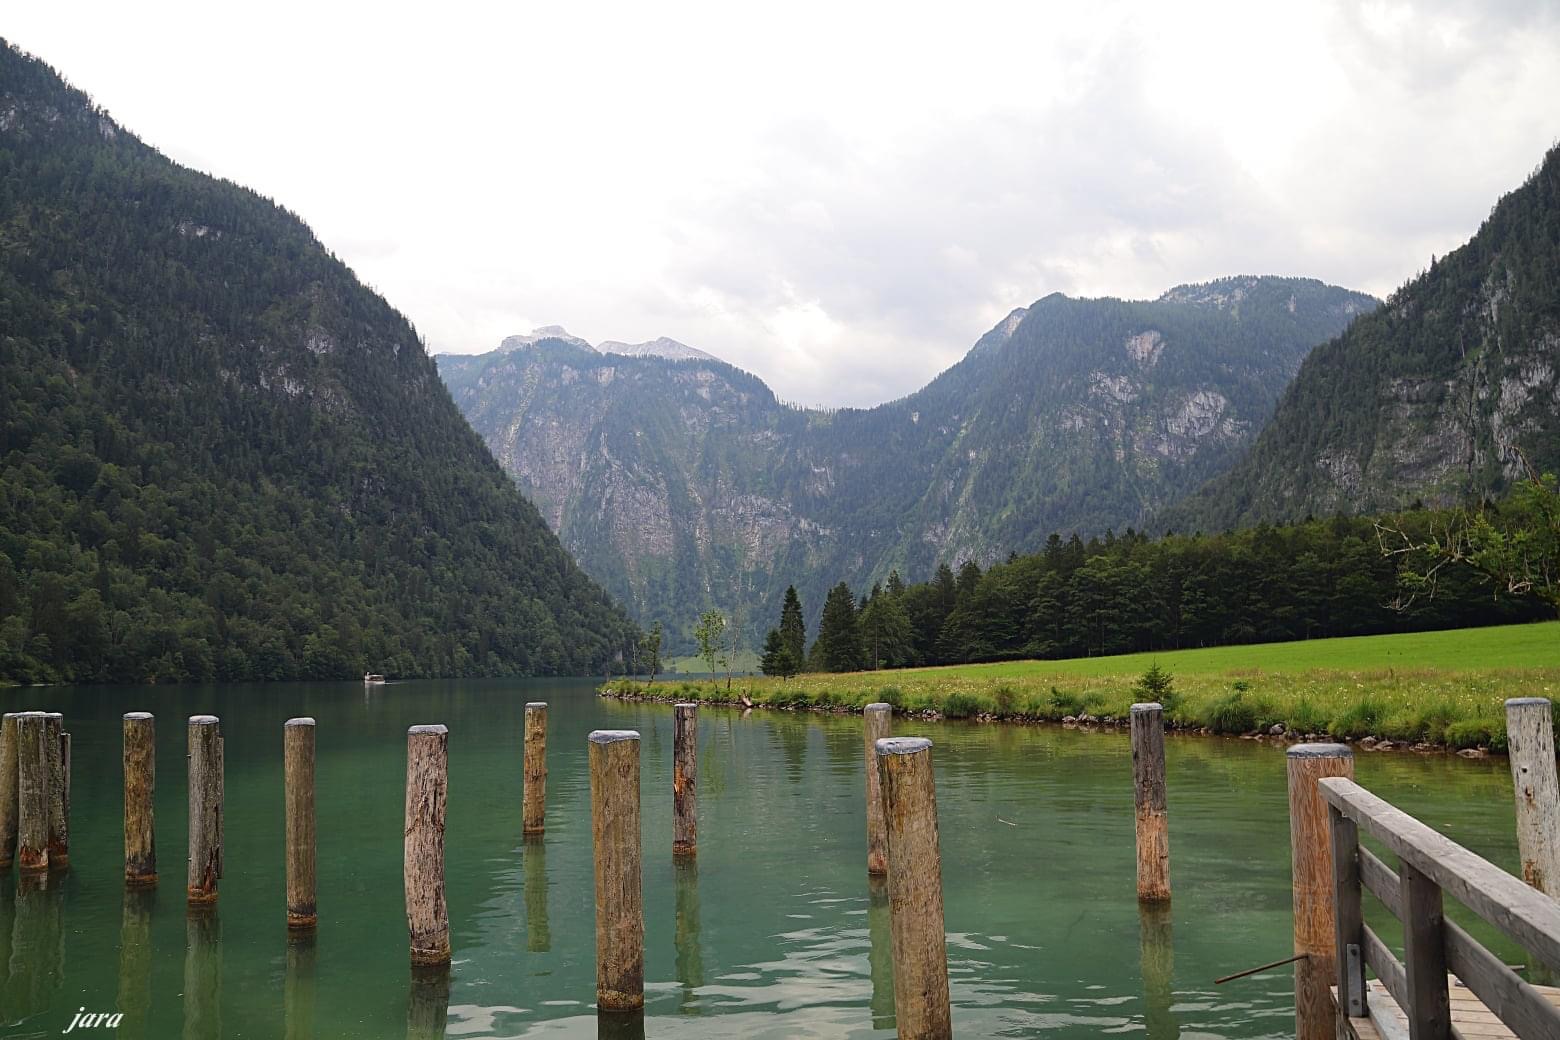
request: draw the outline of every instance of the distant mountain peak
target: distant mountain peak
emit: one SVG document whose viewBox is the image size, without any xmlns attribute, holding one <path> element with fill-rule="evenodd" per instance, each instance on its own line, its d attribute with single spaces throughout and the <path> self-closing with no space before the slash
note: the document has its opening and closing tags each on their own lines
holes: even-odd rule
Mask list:
<svg viewBox="0 0 1560 1040">
<path fill-rule="evenodd" d="M 503 339 L 498 349 L 502 352 L 507 352 L 522 349 L 533 345 L 543 340 L 559 340 L 589 351 L 595 351 L 594 347 L 587 341 L 569 334 L 562 325 L 545 325 L 533 329 L 531 333 L 524 335 L 512 335 Z"/>
<path fill-rule="evenodd" d="M 617 341 L 602 341 L 598 349 L 603 353 L 634 357 L 658 357 L 675 360 L 693 359 L 715 361 L 719 359 L 708 353 L 664 336 L 651 341 L 634 344 L 630 344 Z"/>
</svg>

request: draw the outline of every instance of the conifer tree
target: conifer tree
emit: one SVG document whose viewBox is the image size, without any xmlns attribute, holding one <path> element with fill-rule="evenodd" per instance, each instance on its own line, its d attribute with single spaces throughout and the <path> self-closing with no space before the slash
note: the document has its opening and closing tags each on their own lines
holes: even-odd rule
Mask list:
<svg viewBox="0 0 1560 1040">
<path fill-rule="evenodd" d="M 794 585 L 787 587 L 783 603 L 779 628 L 779 634 L 798 671 L 804 666 L 806 659 L 806 635 L 802 607 Z"/>
<path fill-rule="evenodd" d="M 853 671 L 860 668 L 862 645 L 857 620 L 856 605 L 848 584 L 840 581 L 827 595 L 819 627 L 819 635 L 814 651 L 820 666 L 825 670 L 833 672 Z"/>
</svg>

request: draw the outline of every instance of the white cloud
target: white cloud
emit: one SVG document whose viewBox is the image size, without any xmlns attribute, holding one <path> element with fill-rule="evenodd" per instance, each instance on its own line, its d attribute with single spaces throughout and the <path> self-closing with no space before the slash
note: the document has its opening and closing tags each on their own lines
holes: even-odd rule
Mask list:
<svg viewBox="0 0 1560 1040">
<path fill-rule="evenodd" d="M 785 399 L 865 405 L 920 386 L 1008 311 L 1050 292 L 1150 296 L 1173 284 L 1235 273 L 1306 274 L 1382 295 L 1469 236 L 1500 193 L 1519 184 L 1560 132 L 1551 100 L 1560 94 L 1560 25 L 1549 6 L 1518 1 L 1478 7 L 1438 1 L 1255 6 L 1249 3 L 1045 5 L 790 4 L 765 10 L 737 4 L 348 6 L 282 2 L 247 11 L 197 4 L 26 4 L 7 14 L 9 39 L 49 61 L 146 139 L 179 159 L 251 186 L 305 216 L 326 243 L 414 320 L 434 350 L 479 351 L 535 324 L 560 323 L 591 340 L 675 337 L 761 374 Z"/>
</svg>

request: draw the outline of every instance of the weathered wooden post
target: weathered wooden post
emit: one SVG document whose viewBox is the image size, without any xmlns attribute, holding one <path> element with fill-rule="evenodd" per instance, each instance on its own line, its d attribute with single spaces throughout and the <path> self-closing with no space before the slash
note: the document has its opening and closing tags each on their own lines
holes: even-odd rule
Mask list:
<svg viewBox="0 0 1560 1040">
<path fill-rule="evenodd" d="M 68 775 L 65 759 L 66 737 L 64 733 L 62 712 L 45 713 L 45 753 L 47 760 L 48 840 L 48 866 L 50 870 L 67 869 L 69 864 Z"/>
<path fill-rule="evenodd" d="M 866 770 L 867 869 L 869 875 L 887 875 L 888 863 L 884 819 L 884 811 L 876 752 L 876 741 L 890 737 L 892 706 L 886 703 L 876 702 L 865 706 L 863 710 L 863 722 Z"/>
<path fill-rule="evenodd" d="M 545 788 L 547 772 L 546 757 L 547 722 L 547 702 L 530 702 L 525 705 L 524 714 L 523 766 L 524 774 L 522 834 L 542 834 L 545 826 Z"/>
<path fill-rule="evenodd" d="M 452 957 L 444 885 L 444 845 L 447 791 L 448 730 L 444 725 L 417 725 L 408 729 L 408 740 L 403 873 L 411 959 L 414 966 L 447 965 Z"/>
<path fill-rule="evenodd" d="M 1321 796 L 1316 782 L 1325 777 L 1353 777 L 1353 753 L 1345 744 L 1316 744 L 1293 745 L 1287 752 L 1288 788 L 1291 834 L 1294 953 L 1306 955 L 1295 965 L 1296 1040 L 1335 1040 L 1335 1013 L 1330 988 L 1338 977 L 1335 949 L 1335 904 L 1331 826 L 1327 803 Z"/>
<path fill-rule="evenodd" d="M 123 820 L 125 883 L 132 887 L 153 886 L 157 881 L 154 816 L 155 776 L 155 720 L 150 712 L 129 712 L 122 716 L 123 750 L 123 779 L 124 797 Z"/>
<path fill-rule="evenodd" d="M 1528 697 L 1505 700 L 1508 747 L 1514 787 L 1518 843 L 1524 882 L 1554 898 L 1560 899 L 1560 783 L 1557 779 L 1556 758 L 1551 703 L 1547 698 Z"/>
<path fill-rule="evenodd" d="M 286 882 L 287 924 L 290 929 L 311 929 L 317 924 L 316 881 L 315 748 L 316 744 L 316 723 L 312 717 L 290 718 L 284 725 L 284 779 L 286 818 Z"/>
<path fill-rule="evenodd" d="M 697 850 L 697 809 L 696 792 L 697 770 L 697 703 L 677 703 L 674 708 L 674 763 L 673 768 L 674 824 L 673 856 L 694 856 Z"/>
<path fill-rule="evenodd" d="M 187 903 L 192 906 L 210 905 L 217 901 L 221 853 L 222 785 L 220 747 L 220 721 L 215 715 L 196 715 L 189 717 L 187 727 L 188 755 L 188 838 Z"/>
<path fill-rule="evenodd" d="M 639 732 L 630 730 L 596 730 L 589 735 L 589 759 L 593 836 L 596 924 L 597 1005 L 603 1011 L 631 1011 L 643 1008 L 644 940 L 641 879 Z"/>
<path fill-rule="evenodd" d="M 893 943 L 895 1006 L 899 1037 L 920 1040 L 942 1040 L 952 1035 L 934 778 L 931 759 L 931 741 L 924 738 L 892 737 L 878 740 L 875 747 L 882 791 L 888 855 L 888 882 Z"/>
<path fill-rule="evenodd" d="M 1130 711 L 1131 746 L 1134 775 L 1136 817 L 1137 889 L 1139 901 L 1160 902 L 1170 899 L 1170 865 L 1166 794 L 1165 748 L 1162 706 L 1156 702 L 1132 704 Z"/>
<path fill-rule="evenodd" d="M 49 810 L 48 781 L 49 757 L 45 750 L 47 733 L 46 718 L 43 712 L 30 711 L 15 714 L 18 778 L 18 836 L 16 862 L 21 874 L 37 874 L 47 871 L 49 866 Z"/>
<path fill-rule="evenodd" d="M 0 870 L 8 870 L 12 865 L 18 839 L 18 751 L 16 725 L 16 713 L 8 712 L 0 716 Z"/>
</svg>

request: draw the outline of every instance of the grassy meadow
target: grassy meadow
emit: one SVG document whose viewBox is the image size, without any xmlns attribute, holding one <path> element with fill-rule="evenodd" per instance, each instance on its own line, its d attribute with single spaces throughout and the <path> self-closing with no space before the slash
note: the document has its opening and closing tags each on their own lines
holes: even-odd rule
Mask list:
<svg viewBox="0 0 1560 1040">
<path fill-rule="evenodd" d="M 1155 664 L 1172 676 L 1172 692 L 1160 697 L 1172 726 L 1241 735 L 1282 724 L 1293 732 L 1353 740 L 1365 738 L 1497 750 L 1505 749 L 1504 699 L 1519 696 L 1560 697 L 1560 621 L 1501 627 L 1223 647 L 1057 661 L 1030 661 L 854 673 L 809 673 L 789 679 L 736 678 L 728 691 L 724 681 L 662 679 L 653 684 L 622 679 L 603 686 L 604 695 L 732 703 L 745 695 L 758 707 L 856 710 L 873 701 L 887 701 L 904 713 L 932 712 L 951 718 L 990 716 L 1016 721 L 1061 720 L 1085 715 L 1124 720 L 1133 701 L 1145 699 L 1137 684 L 1143 672 Z"/>
</svg>

